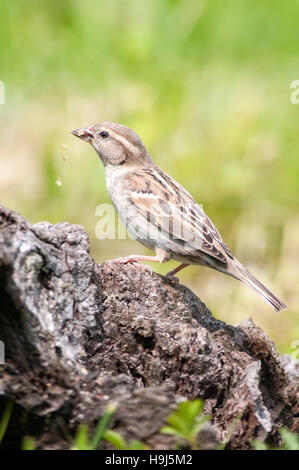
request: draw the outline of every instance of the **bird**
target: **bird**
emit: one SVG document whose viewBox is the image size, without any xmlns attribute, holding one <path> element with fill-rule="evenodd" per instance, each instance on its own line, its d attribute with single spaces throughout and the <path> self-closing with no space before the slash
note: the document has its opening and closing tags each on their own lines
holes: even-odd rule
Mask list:
<svg viewBox="0 0 299 470">
<path fill-rule="evenodd" d="M 131 235 L 144 246 L 155 251 L 155 256 L 132 255 L 111 260 L 123 264 L 143 261 L 164 263 L 172 259 L 178 261 L 179 265 L 166 275 L 175 280 L 175 274 L 190 265 L 200 265 L 209 267 L 228 275 L 241 281 L 253 289 L 277 311 L 287 308 L 286 304 L 276 296 L 245 267 L 236 259 L 224 242 L 218 230 L 201 207 L 182 185 L 164 172 L 156 165 L 144 144 L 136 132 L 127 126 L 111 122 L 103 122 L 87 127 L 75 129 L 70 133 L 91 145 L 99 156 L 104 166 L 108 194 L 120 217 Z"/>
</svg>

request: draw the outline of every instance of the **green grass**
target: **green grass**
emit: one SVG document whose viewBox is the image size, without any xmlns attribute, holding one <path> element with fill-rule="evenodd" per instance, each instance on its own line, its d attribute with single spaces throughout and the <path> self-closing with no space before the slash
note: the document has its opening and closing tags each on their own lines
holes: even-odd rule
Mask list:
<svg viewBox="0 0 299 470">
<path fill-rule="evenodd" d="M 2 416 L 0 422 L 0 446 L 6 432 L 11 416 L 13 409 L 13 402 L 11 399 L 7 399 Z"/>
<path fill-rule="evenodd" d="M 299 3 L 291 0 L 282 6 L 278 0 L 270 2 L 232 0 L 223 4 L 223 0 L 150 0 L 85 0 L 12 1 L 0 3 L 0 49 L 1 63 L 0 78 L 6 85 L 6 105 L 0 105 L 0 194 L 2 203 L 22 213 L 33 222 L 46 219 L 55 222 L 64 220 L 85 225 L 91 238 L 93 254 L 98 261 L 143 250 L 133 242 L 99 241 L 95 238 L 95 208 L 100 202 L 108 202 L 102 166 L 92 150 L 69 134 L 70 129 L 103 120 L 119 121 L 136 129 L 161 167 L 181 182 L 204 207 L 221 231 L 227 243 L 239 258 L 285 299 L 291 309 L 278 317 L 256 296 L 232 280 L 199 268 L 191 268 L 182 273 L 181 280 L 193 288 L 218 316 L 228 322 L 237 322 L 250 316 L 272 336 L 281 352 L 289 351 L 291 342 L 299 338 L 298 314 L 299 252 L 298 246 L 299 172 L 298 145 L 299 106 L 290 103 L 291 81 L 298 79 L 299 61 L 298 52 L 299 30 L 297 26 Z M 163 274 L 169 270 L 169 266 L 153 266 Z"/>
<path fill-rule="evenodd" d="M 204 424 L 210 420 L 212 416 L 203 414 L 204 402 L 199 399 L 182 401 L 166 420 L 167 424 L 161 428 L 160 432 L 172 435 L 176 437 L 175 449 L 179 449 L 183 446 L 195 450 L 200 450 L 200 443 L 198 439 L 199 434 Z M 121 434 L 108 428 L 116 410 L 116 404 L 108 405 L 96 427 L 94 434 L 91 435 L 88 425 L 83 423 L 78 427 L 72 447 L 72 450 L 100 450 L 104 440 L 107 441 L 117 450 L 146 450 L 150 448 L 138 440 L 133 440 L 128 444 Z M 279 448 L 272 448 L 263 442 L 256 439 L 251 443 L 253 449 L 258 450 L 299 450 L 299 436 L 285 428 L 281 428 L 280 433 L 283 442 Z M 8 427 L 14 402 L 8 400 L 0 422 L 0 445 Z M 35 439 L 31 436 L 23 437 L 22 450 L 35 450 Z M 223 442 L 218 444 L 218 450 L 223 450 L 230 438 L 230 437 Z M 241 417 L 237 417 L 233 425 L 232 430 L 237 424 Z"/>
<path fill-rule="evenodd" d="M 75 443 L 72 450 L 95 450 L 99 449 L 100 445 L 103 440 L 111 419 L 116 409 L 115 405 L 112 404 L 107 406 L 103 416 L 99 422 L 95 431 L 94 435 L 90 440 L 88 427 L 86 424 L 82 424 L 79 428 L 75 439 Z"/>
<path fill-rule="evenodd" d="M 187 441 L 192 449 L 198 449 L 197 437 L 205 422 L 210 421 L 211 415 L 203 415 L 204 402 L 198 398 L 194 400 L 184 401 L 179 404 L 176 411 L 173 412 L 167 419 L 167 425 L 161 428 L 161 433 L 170 434 L 176 436 L 178 440 L 178 445 L 180 448 L 180 442 Z"/>
</svg>

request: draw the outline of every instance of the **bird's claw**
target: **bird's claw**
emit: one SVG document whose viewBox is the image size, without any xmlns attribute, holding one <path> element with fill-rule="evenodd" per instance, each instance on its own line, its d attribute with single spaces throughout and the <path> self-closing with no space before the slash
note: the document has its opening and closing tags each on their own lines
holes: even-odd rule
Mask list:
<svg viewBox="0 0 299 470">
<path fill-rule="evenodd" d="M 171 272 L 169 273 L 167 273 L 165 277 L 167 277 L 167 280 L 168 278 L 171 282 L 175 283 L 179 283 L 179 278 L 171 274 Z"/>
<path fill-rule="evenodd" d="M 137 262 L 133 262 L 135 261 L 132 262 L 130 263 L 137 267 L 141 268 L 142 270 L 147 272 L 151 274 L 153 273 L 153 271 L 149 266 L 141 264 Z"/>
<path fill-rule="evenodd" d="M 142 269 L 143 270 L 151 274 L 153 273 L 153 271 L 149 266 L 141 264 L 137 261 L 134 260 L 129 257 L 120 257 L 122 258 L 117 258 L 110 260 L 106 261 L 109 263 L 118 264 L 130 264 Z"/>
<path fill-rule="evenodd" d="M 134 263 L 134 260 L 131 260 L 130 257 L 119 257 L 121 258 L 117 258 L 105 261 L 108 263 L 119 264 L 123 264 Z"/>
</svg>

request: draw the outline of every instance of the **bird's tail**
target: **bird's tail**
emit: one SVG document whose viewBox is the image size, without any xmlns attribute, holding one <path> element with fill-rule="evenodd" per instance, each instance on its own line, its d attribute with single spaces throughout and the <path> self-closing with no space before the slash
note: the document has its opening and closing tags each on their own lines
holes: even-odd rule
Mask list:
<svg viewBox="0 0 299 470">
<path fill-rule="evenodd" d="M 229 274 L 236 278 L 240 280 L 253 289 L 268 302 L 278 311 L 282 310 L 287 308 L 287 305 L 281 300 L 277 297 L 264 285 L 248 270 L 240 263 L 235 259 L 232 268 L 229 272 Z"/>
</svg>

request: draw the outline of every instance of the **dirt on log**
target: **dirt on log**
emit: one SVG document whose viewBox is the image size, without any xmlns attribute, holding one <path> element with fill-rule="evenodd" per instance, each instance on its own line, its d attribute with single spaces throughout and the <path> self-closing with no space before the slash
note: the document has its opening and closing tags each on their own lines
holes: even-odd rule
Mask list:
<svg viewBox="0 0 299 470">
<path fill-rule="evenodd" d="M 291 386 L 298 377 L 294 366 L 280 359 L 273 343 L 263 331 L 248 320 L 236 326 L 230 326 L 214 318 L 206 306 L 187 287 L 133 265 L 118 265 L 109 262 L 99 265 L 90 257 L 88 235 L 83 227 L 64 223 L 53 225 L 47 222 L 31 225 L 16 213 L 0 206 L 0 338 L 5 346 L 5 364 L 0 366 L 0 414 L 8 397 L 14 401 L 13 413 L 2 444 L 2 448 L 20 448 L 23 436 L 34 436 L 36 447 L 42 449 L 70 449 L 80 423 L 88 423 L 92 433 L 108 403 L 118 404 L 110 426 L 127 440 L 138 439 L 153 449 L 168 449 L 175 446 L 176 437 L 159 433 L 167 417 L 182 399 L 202 398 L 205 402 L 205 412 L 212 416 L 211 423 L 204 428 L 199 437 L 203 448 L 212 448 L 225 439 L 227 449 L 248 449 L 255 438 L 272 443 L 279 443 L 278 429 L 282 426 L 294 427 L 294 417 L 298 416 L 297 387 Z M 105 442 L 101 447 L 110 448 Z"/>
</svg>

